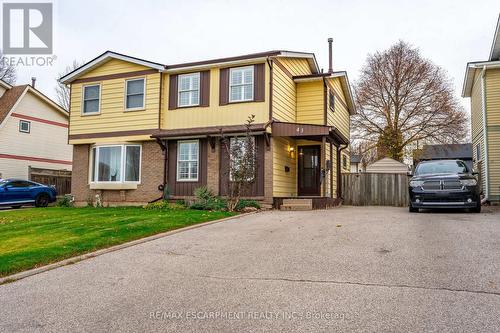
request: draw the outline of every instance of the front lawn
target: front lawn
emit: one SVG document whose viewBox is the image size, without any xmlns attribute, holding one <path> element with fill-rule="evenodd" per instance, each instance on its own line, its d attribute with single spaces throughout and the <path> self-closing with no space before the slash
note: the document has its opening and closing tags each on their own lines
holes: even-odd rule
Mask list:
<svg viewBox="0 0 500 333">
<path fill-rule="evenodd" d="M 104 208 L 55 208 L 24 209 L 13 211 L 0 211 L 0 276 L 4 276 L 32 268 L 41 266 L 67 258 L 159 233 L 203 222 L 224 218 L 235 214 L 230 212 L 191 210 L 148 210 L 138 207 Z"/>
</svg>

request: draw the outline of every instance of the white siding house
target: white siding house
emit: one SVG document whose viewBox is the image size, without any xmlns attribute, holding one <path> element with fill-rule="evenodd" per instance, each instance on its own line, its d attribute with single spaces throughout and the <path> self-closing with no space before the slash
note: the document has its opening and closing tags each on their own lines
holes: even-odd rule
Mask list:
<svg viewBox="0 0 500 333">
<path fill-rule="evenodd" d="M 68 113 L 57 104 L 29 85 L 15 86 L 13 87 L 0 80 L 0 178 L 17 178 L 28 179 L 28 171 L 30 167 L 54 170 L 71 170 L 72 164 L 72 146 L 68 144 Z"/>
</svg>

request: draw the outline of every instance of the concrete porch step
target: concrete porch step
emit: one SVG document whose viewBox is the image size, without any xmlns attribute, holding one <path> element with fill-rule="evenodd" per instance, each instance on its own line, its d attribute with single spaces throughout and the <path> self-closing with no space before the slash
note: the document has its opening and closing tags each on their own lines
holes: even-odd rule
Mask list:
<svg viewBox="0 0 500 333">
<path fill-rule="evenodd" d="M 312 199 L 283 199 L 283 202 L 280 208 L 282 210 L 297 211 L 301 211 L 312 210 Z"/>
<path fill-rule="evenodd" d="M 282 203 L 283 205 L 294 204 L 311 205 L 312 205 L 312 199 L 302 198 L 298 198 L 296 199 L 283 199 Z"/>
</svg>

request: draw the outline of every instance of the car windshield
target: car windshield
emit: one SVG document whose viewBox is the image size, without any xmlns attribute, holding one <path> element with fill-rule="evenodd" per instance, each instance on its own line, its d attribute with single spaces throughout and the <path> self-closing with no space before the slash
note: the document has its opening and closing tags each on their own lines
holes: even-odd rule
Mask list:
<svg viewBox="0 0 500 333">
<path fill-rule="evenodd" d="M 8 182 L 9 181 L 5 180 L 0 179 L 0 187 L 1 187 L 8 183 Z"/>
<path fill-rule="evenodd" d="M 415 173 L 416 175 L 433 174 L 448 174 L 467 173 L 468 171 L 467 167 L 463 161 L 453 161 L 439 161 L 427 162 L 419 164 L 416 169 Z"/>
</svg>

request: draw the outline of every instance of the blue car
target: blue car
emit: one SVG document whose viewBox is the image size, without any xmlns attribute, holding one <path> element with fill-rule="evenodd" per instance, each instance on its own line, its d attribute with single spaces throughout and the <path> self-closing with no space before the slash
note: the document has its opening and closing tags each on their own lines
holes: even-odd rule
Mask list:
<svg viewBox="0 0 500 333">
<path fill-rule="evenodd" d="M 3 180 L 0 180 L 0 206 L 10 206 L 13 208 L 19 208 L 24 205 L 33 205 L 37 207 L 45 207 L 50 203 L 56 201 L 56 197 L 57 193 L 55 188 L 41 184 L 35 182 L 17 179 L 7 179 Z"/>
</svg>

